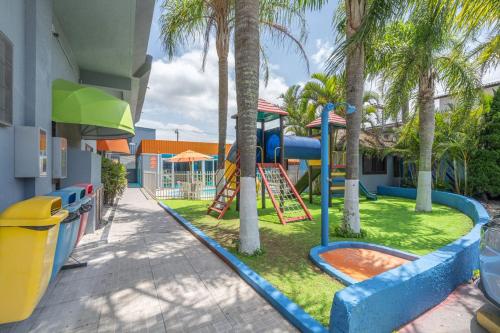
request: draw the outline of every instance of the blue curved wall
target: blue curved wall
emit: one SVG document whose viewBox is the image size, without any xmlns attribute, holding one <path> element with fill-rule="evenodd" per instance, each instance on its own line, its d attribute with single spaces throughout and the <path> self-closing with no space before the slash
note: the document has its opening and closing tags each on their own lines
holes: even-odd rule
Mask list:
<svg viewBox="0 0 500 333">
<path fill-rule="evenodd" d="M 489 221 L 489 216 L 484 208 L 475 200 L 451 193 L 437 191 L 433 191 L 432 196 L 433 202 L 443 204 L 457 209 L 470 217 L 476 225 L 468 234 L 436 251 L 411 262 L 367 280 L 352 285 L 336 293 L 334 297 L 330 320 L 330 332 L 390 332 L 405 324 L 441 302 L 459 285 L 469 280 L 472 276 L 473 271 L 479 267 L 479 241 L 481 225 Z M 415 199 L 417 194 L 415 189 L 391 187 L 379 187 L 377 194 Z"/>
</svg>

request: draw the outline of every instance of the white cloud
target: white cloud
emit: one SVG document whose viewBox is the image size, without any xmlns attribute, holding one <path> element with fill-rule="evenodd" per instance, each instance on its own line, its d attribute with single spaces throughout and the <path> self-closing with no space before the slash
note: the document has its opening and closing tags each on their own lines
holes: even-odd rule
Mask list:
<svg viewBox="0 0 500 333">
<path fill-rule="evenodd" d="M 482 78 L 482 82 L 486 84 L 487 83 L 495 82 L 500 80 L 500 66 L 496 66 L 498 67 L 491 68 L 487 71 L 485 73 Z"/>
<path fill-rule="evenodd" d="M 316 65 L 321 67 L 322 68 L 334 49 L 332 44 L 331 43 L 327 41 L 323 41 L 322 39 L 316 39 L 316 51 L 311 57 L 311 58 Z"/>
<path fill-rule="evenodd" d="M 211 46 L 207 58 L 205 71 L 201 70 L 202 53 L 200 48 L 195 48 L 169 61 L 165 59 L 156 59 L 153 63 L 141 119 L 137 126 L 157 128 L 158 138 L 171 139 L 175 138 L 174 130 L 179 128 L 181 140 L 202 141 L 217 141 L 218 107 L 218 60 L 215 48 Z M 279 103 L 279 95 L 285 92 L 288 87 L 283 77 L 277 76 L 274 71 L 277 67 L 272 64 L 267 88 L 261 79 L 259 92 L 260 97 L 275 103 Z M 234 73 L 234 56 L 231 52 L 229 56 L 228 109 L 228 142 L 233 141 L 235 136 L 234 129 L 234 121 L 229 117 L 237 112 Z"/>
</svg>

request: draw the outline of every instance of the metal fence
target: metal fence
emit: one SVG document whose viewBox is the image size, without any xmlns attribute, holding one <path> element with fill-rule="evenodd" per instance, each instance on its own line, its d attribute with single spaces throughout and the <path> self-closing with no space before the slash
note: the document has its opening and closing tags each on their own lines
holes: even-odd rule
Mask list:
<svg viewBox="0 0 500 333">
<path fill-rule="evenodd" d="M 170 170 L 165 170 L 159 176 L 155 173 L 144 173 L 143 186 L 150 195 L 157 199 L 182 199 L 205 200 L 213 200 L 215 196 L 216 192 L 215 172 L 173 172 Z"/>
</svg>

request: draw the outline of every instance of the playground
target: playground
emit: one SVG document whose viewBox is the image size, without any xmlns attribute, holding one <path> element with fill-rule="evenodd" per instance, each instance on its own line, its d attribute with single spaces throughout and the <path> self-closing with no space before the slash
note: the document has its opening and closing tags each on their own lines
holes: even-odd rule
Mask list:
<svg viewBox="0 0 500 333">
<path fill-rule="evenodd" d="M 241 256 L 236 252 L 239 229 L 239 214 L 231 208 L 221 220 L 205 214 L 210 202 L 191 200 L 165 200 L 164 202 L 224 247 L 229 250 L 324 325 L 328 325 L 333 294 L 346 286 L 324 273 L 308 259 L 310 249 L 320 243 L 321 216 L 320 197 L 314 195 L 312 205 L 305 201 L 313 220 L 293 223 L 282 226 L 269 198 L 265 209 L 259 209 L 259 224 L 264 254 L 254 257 Z M 360 213 L 367 235 L 362 241 L 386 246 L 418 255 L 425 255 L 461 237 L 472 228 L 472 221 L 465 215 L 447 206 L 435 205 L 433 214 L 414 214 L 414 200 L 380 196 L 376 202 L 364 198 L 360 199 Z M 333 198 L 333 207 L 329 209 L 331 230 L 340 225 L 342 216 L 343 198 Z M 329 241 L 357 240 L 331 236 Z"/>
<path fill-rule="evenodd" d="M 489 217 L 476 202 L 465 197 L 438 191 L 432 192 L 433 210 L 429 213 L 416 213 L 414 209 L 416 192 L 412 189 L 379 185 L 376 193 L 368 189 L 361 181 L 347 180 L 347 162 L 344 151 L 338 149 L 338 132 L 346 127 L 345 119 L 335 113 L 341 107 L 347 115 L 357 110 L 347 103 L 329 103 L 324 106 L 320 117 L 307 125 L 308 137 L 285 135 L 285 110 L 259 99 L 257 121 L 256 185 L 259 226 L 262 251 L 250 256 L 238 253 L 239 227 L 240 159 L 237 141 L 233 144 L 227 155 L 224 175 L 216 182 L 217 193 L 212 202 L 196 200 L 163 200 L 166 210 L 172 209 L 190 224 L 187 228 L 193 227 L 230 252 L 313 318 L 334 330 L 360 332 L 369 331 L 375 323 L 380 332 L 400 327 L 441 302 L 459 285 L 470 280 L 477 265 L 475 247 L 478 241 L 478 230 Z M 356 234 L 342 226 L 344 202 L 359 195 L 362 231 Z M 299 160 L 306 165 L 305 172 L 293 182 L 287 171 L 289 159 Z M 311 329 L 293 314 L 285 314 L 286 309 L 280 313 L 299 321 L 299 328 L 307 331 Z M 366 320 L 362 320 L 365 306 L 375 309 Z M 279 120 L 278 128 L 266 129 L 266 123 Z M 415 301 L 416 307 L 403 306 L 409 298 Z M 318 180 L 320 185 L 319 194 L 313 182 Z"/>
</svg>

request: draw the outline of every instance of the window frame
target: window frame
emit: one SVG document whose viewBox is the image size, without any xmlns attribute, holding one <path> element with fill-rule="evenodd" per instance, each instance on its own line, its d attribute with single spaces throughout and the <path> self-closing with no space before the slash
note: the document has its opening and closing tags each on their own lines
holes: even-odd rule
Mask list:
<svg viewBox="0 0 500 333">
<path fill-rule="evenodd" d="M 5 61 L 0 61 L 0 66 L 5 66 L 5 74 L 6 82 L 0 82 L 0 89 L 5 89 L 6 108 L 0 107 L 0 115 L 4 114 L 6 117 L 0 117 L 0 127 L 8 127 L 13 125 L 13 72 L 14 68 L 13 64 L 14 60 L 14 45 L 10 39 L 0 30 L 0 42 L 6 45 L 6 50 Z"/>
<path fill-rule="evenodd" d="M 387 175 L 387 157 L 385 157 L 381 160 L 383 164 L 383 170 L 379 171 L 372 171 L 374 167 L 373 161 L 376 159 L 380 160 L 380 158 L 379 157 L 363 153 L 362 158 L 362 171 L 363 175 Z M 371 168 L 372 170 L 366 170 L 365 163 L 365 158 L 370 158 L 371 164 Z"/>
</svg>

